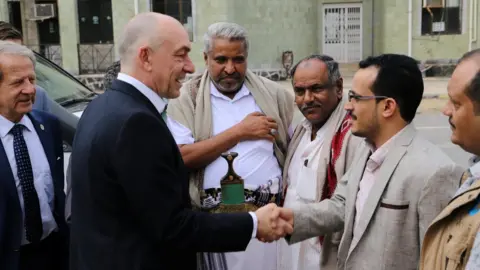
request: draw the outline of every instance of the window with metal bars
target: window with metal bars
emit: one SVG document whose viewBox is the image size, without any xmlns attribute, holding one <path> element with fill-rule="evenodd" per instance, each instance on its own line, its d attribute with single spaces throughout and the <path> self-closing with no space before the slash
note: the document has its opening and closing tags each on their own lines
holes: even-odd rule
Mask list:
<svg viewBox="0 0 480 270">
<path fill-rule="evenodd" d="M 171 16 L 175 18 L 181 22 L 186 28 L 189 34 L 191 40 L 193 40 L 193 28 L 192 5 L 192 0 L 152 0 L 152 11 L 157 12 Z"/>
<path fill-rule="evenodd" d="M 422 9 L 422 14 L 421 35 L 439 35 L 462 34 L 462 0 L 445 0 L 443 4 L 435 5 L 424 5 Z"/>
</svg>

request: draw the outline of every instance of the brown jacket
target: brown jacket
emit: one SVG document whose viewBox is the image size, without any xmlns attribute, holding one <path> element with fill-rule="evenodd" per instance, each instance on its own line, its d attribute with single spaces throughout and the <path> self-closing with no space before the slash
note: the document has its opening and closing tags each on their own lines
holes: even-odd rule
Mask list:
<svg viewBox="0 0 480 270">
<path fill-rule="evenodd" d="M 428 229 L 425 236 L 421 252 L 421 256 L 419 270 L 441 269 L 454 270 L 465 269 L 467 264 L 474 241 L 480 227 L 480 214 L 472 214 L 469 212 L 477 206 L 480 198 L 480 181 L 477 180 L 469 189 L 453 198 L 444 210 L 437 216 Z"/>
</svg>

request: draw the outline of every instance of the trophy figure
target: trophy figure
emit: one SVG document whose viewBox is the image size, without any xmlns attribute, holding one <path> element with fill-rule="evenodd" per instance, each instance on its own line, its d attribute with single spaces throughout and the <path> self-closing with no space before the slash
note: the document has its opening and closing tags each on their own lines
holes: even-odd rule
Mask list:
<svg viewBox="0 0 480 270">
<path fill-rule="evenodd" d="M 234 159 L 239 155 L 235 152 L 231 152 L 229 153 L 225 153 L 221 155 L 228 163 L 228 170 L 225 176 L 220 180 L 221 188 L 221 201 L 224 206 L 242 205 L 245 201 L 244 184 L 244 180 L 240 176 L 236 174 L 233 168 L 233 163 Z"/>
</svg>

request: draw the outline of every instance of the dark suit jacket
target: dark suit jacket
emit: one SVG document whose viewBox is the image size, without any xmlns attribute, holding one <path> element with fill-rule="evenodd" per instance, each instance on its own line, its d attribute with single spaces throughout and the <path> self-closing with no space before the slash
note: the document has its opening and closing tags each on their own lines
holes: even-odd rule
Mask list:
<svg viewBox="0 0 480 270">
<path fill-rule="evenodd" d="M 111 89 L 92 101 L 84 112 L 79 122 L 72 153 L 72 199 L 70 268 L 74 270 L 81 269 L 95 270 L 150 269 L 196 269 L 196 251 L 216 252 L 245 250 L 252 236 L 253 224 L 252 219 L 248 213 L 214 215 L 202 212 L 195 212 L 191 210 L 188 188 L 188 172 L 184 164 L 177 146 L 165 123 L 151 102 L 140 92 L 129 84 L 116 80 Z"/>
<path fill-rule="evenodd" d="M 0 269 L 4 270 L 18 270 L 19 251 L 21 243 L 22 231 L 24 227 L 22 213 L 14 178 L 3 145 L 0 140 Z M 58 121 L 55 117 L 44 112 L 34 110 L 28 114 L 34 126 L 39 137 L 47 157 L 50 166 L 54 187 L 54 195 L 55 199 L 53 213 L 54 217 L 59 228 L 59 233 L 65 241 L 58 248 L 58 259 L 67 261 L 68 251 L 68 229 L 64 217 L 65 195 L 64 190 L 64 173 L 62 139 Z"/>
</svg>

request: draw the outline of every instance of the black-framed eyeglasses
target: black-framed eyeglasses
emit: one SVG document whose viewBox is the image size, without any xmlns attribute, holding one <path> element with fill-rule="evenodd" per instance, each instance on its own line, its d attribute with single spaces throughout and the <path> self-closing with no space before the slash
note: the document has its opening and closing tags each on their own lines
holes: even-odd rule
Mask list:
<svg viewBox="0 0 480 270">
<path fill-rule="evenodd" d="M 348 100 L 351 102 L 353 98 L 355 101 L 364 100 L 369 100 L 373 99 L 380 100 L 385 99 L 390 97 L 384 96 L 364 96 L 356 94 L 353 90 L 349 90 L 348 95 Z"/>
</svg>

